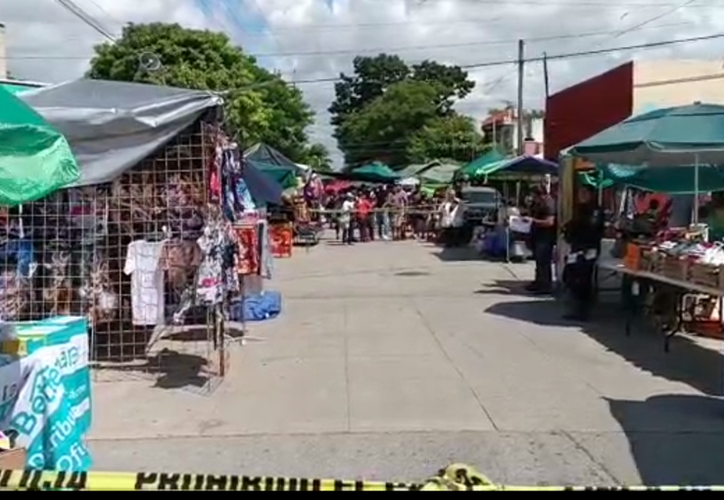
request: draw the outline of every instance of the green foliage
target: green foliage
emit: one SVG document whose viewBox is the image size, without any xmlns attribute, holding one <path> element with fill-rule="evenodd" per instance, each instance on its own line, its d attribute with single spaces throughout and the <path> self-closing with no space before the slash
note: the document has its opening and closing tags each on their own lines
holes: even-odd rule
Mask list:
<svg viewBox="0 0 724 500">
<path fill-rule="evenodd" d="M 117 42 L 98 45 L 87 77 L 99 79 L 151 83 L 184 88 L 225 92 L 226 114 L 232 132 L 238 134 L 243 144 L 267 143 L 295 161 L 302 160 L 306 151 L 307 137 L 305 130 L 313 121 L 313 114 L 297 88 L 289 85 L 280 77 L 257 65 L 256 60 L 233 45 L 225 34 L 184 28 L 177 24 L 154 23 L 150 24 L 130 24 L 124 28 L 122 36 Z M 145 53 L 158 56 L 162 65 L 160 70 L 153 72 L 144 71 L 141 67 L 139 57 Z"/>
<path fill-rule="evenodd" d="M 411 136 L 406 151 L 408 159 L 413 163 L 424 163 L 437 159 L 446 158 L 464 163 L 468 162 L 475 158 L 491 147 L 477 131 L 474 121 L 469 117 L 458 115 L 451 115 L 433 119 Z"/>
<path fill-rule="evenodd" d="M 377 160 L 392 167 L 403 166 L 408 163 L 406 145 L 411 136 L 419 129 L 420 125 L 434 119 L 439 114 L 435 100 L 439 94 L 437 86 L 418 81 L 404 81 L 390 86 L 384 94 L 371 102 L 362 109 L 353 113 L 340 126 L 338 139 L 340 148 L 345 154 L 345 159 L 348 165 L 355 166 Z"/>
<path fill-rule="evenodd" d="M 341 81 L 335 85 L 335 99 L 329 109 L 332 116 L 331 122 L 335 129 L 334 135 L 348 165 L 353 166 L 376 160 L 382 161 L 392 166 L 401 166 L 410 162 L 406 142 L 432 119 L 455 115 L 452 104 L 468 95 L 474 87 L 474 82 L 470 81 L 466 72 L 459 67 L 443 65 L 433 61 L 426 61 L 409 67 L 399 56 L 382 54 L 374 57 L 356 57 L 353 63 L 354 71 L 352 75 L 341 75 Z"/>
<path fill-rule="evenodd" d="M 311 167 L 315 172 L 332 172 L 332 162 L 329 151 L 323 144 L 315 143 L 306 149 L 304 154 L 302 163 Z"/>
</svg>

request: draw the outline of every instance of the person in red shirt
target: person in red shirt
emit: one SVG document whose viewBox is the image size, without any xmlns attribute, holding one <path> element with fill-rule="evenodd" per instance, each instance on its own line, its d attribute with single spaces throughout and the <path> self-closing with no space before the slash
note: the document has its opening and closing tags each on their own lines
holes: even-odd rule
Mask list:
<svg viewBox="0 0 724 500">
<path fill-rule="evenodd" d="M 360 229 L 360 235 L 361 241 L 365 242 L 370 241 L 371 221 L 370 217 L 373 206 L 369 197 L 366 193 L 361 195 L 357 205 L 358 226 Z"/>
</svg>

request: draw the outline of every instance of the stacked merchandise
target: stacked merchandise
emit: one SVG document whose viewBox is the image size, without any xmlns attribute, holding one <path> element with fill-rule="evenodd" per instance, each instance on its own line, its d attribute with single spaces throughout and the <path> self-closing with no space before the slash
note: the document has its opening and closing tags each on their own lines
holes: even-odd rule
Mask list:
<svg viewBox="0 0 724 500">
<path fill-rule="evenodd" d="M 707 243 L 699 229 L 689 231 L 666 231 L 658 241 L 648 242 L 644 245 L 629 244 L 624 261 L 626 267 L 642 272 L 655 292 L 646 297 L 649 303 L 648 309 L 656 318 L 659 325 L 668 325 L 669 331 L 675 331 L 684 326 L 689 331 L 716 338 L 721 338 L 722 325 L 719 301 L 724 289 L 724 246 L 720 243 Z"/>
</svg>

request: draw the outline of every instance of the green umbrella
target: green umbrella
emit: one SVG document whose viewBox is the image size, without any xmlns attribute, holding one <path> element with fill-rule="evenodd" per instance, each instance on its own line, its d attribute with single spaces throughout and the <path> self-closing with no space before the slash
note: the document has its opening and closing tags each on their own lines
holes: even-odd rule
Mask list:
<svg viewBox="0 0 724 500">
<path fill-rule="evenodd" d="M 570 149 L 570 153 L 600 164 L 641 165 L 653 167 L 694 165 L 701 164 L 724 165 L 724 106 L 696 103 L 691 105 L 661 109 L 630 118 L 578 144 Z"/>
<path fill-rule="evenodd" d="M 481 172 L 485 170 L 486 166 L 505 159 L 505 155 L 495 148 L 494 147 L 457 171 L 457 175 L 464 175 L 470 177 L 479 176 Z"/>
<path fill-rule="evenodd" d="M 79 169 L 71 149 L 64 136 L 57 131 L 29 106 L 7 91 L 0 89 L 0 205 L 13 206 L 40 199 L 55 191 L 76 181 L 80 176 Z"/>
</svg>

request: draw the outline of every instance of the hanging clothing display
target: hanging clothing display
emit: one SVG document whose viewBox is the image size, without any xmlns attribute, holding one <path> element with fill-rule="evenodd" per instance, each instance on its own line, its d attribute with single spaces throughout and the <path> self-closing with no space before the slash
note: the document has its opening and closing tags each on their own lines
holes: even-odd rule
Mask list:
<svg viewBox="0 0 724 500">
<path fill-rule="evenodd" d="M 236 263 L 236 271 L 240 276 L 260 274 L 258 223 L 253 224 L 247 224 L 236 226 L 234 228 L 237 238 L 238 249 Z"/>
<path fill-rule="evenodd" d="M 138 240 L 129 244 L 124 269 L 124 273 L 131 276 L 131 291 L 132 321 L 134 325 L 143 326 L 163 325 L 165 316 L 164 285 L 164 273 L 161 267 L 161 257 L 165 242 L 151 242 L 143 240 Z"/>
<path fill-rule="evenodd" d="M 235 262 L 237 250 L 237 244 L 236 239 L 228 224 L 222 221 L 214 221 L 207 225 L 201 238 L 198 239 L 197 244 L 201 254 L 200 264 L 193 285 L 183 292 L 178 310 L 173 314 L 173 322 L 177 324 L 183 323 L 187 313 L 194 306 L 209 306 L 221 304 L 227 295 L 239 292 L 239 284 L 235 269 Z"/>
</svg>

